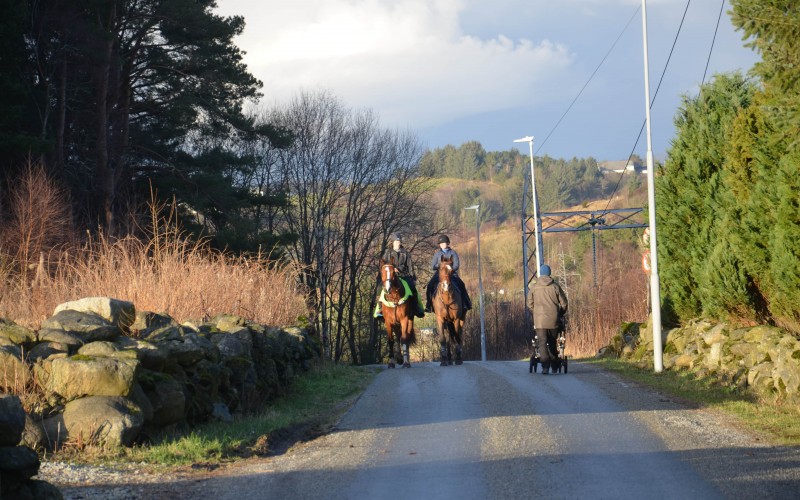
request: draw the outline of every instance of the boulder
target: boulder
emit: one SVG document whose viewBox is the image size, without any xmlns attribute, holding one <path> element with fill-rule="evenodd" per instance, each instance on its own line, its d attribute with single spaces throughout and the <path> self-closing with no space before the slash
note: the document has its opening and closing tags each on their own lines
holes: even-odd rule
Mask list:
<svg viewBox="0 0 800 500">
<path fill-rule="evenodd" d="M 109 323 L 125 331 L 127 331 L 136 318 L 136 311 L 133 303 L 116 299 L 105 297 L 88 297 L 74 301 L 61 304 L 56 307 L 54 311 L 54 315 L 66 310 L 87 313 L 92 313 L 104 319 Z"/>
<path fill-rule="evenodd" d="M 68 358 L 51 360 L 46 389 L 59 395 L 68 401 L 86 396 L 128 396 L 135 380 L 139 364 L 138 360 L 132 359 L 121 359 L 105 357 L 94 357 L 78 355 Z"/>
<path fill-rule="evenodd" d="M 24 386 L 30 378 L 30 370 L 28 366 L 21 358 L 21 352 L 19 348 L 15 346 L 2 346 L 0 349 L 0 389 L 4 388 L 19 388 Z"/>
<path fill-rule="evenodd" d="M 20 442 L 25 426 L 25 412 L 19 398 L 14 395 L 0 394 L 0 446 L 16 446 Z"/>
<path fill-rule="evenodd" d="M 4 476 L 11 475 L 18 480 L 27 480 L 38 474 L 40 463 L 37 453 L 30 449 L 24 446 L 0 446 L 0 473 Z"/>
<path fill-rule="evenodd" d="M 43 328 L 38 331 L 39 341 L 42 342 L 51 342 L 65 345 L 69 348 L 69 352 L 75 352 L 78 348 L 84 344 L 84 340 L 76 335 L 59 328 Z"/>
<path fill-rule="evenodd" d="M 41 359 L 46 359 L 54 355 L 63 354 L 68 355 L 70 351 L 70 346 L 66 344 L 55 342 L 48 342 L 50 341 L 40 343 L 33 347 L 28 353 L 28 362 L 35 362 Z"/>
<path fill-rule="evenodd" d="M 25 419 L 24 429 L 20 443 L 34 450 L 46 449 L 48 446 L 48 440 L 41 422 L 37 422 L 33 418 L 26 414 Z"/>
<path fill-rule="evenodd" d="M 88 444 L 108 446 L 131 446 L 139 434 L 144 422 L 144 417 L 141 410 L 135 403 L 124 397 L 92 396 L 71 401 L 66 405 L 63 413 L 45 420 L 43 424 L 47 434 L 52 438 L 58 435 L 59 443 L 67 441 L 80 442 Z"/>
<path fill-rule="evenodd" d="M 8 339 L 16 345 L 23 345 L 28 346 L 36 342 L 36 334 L 31 330 L 17 324 L 10 320 L 0 318 L 0 337 Z"/>
<path fill-rule="evenodd" d="M 184 392 L 183 385 L 168 375 L 157 373 L 143 373 L 140 379 L 142 388 L 152 406 L 152 425 L 162 427 L 180 422 L 185 419 L 186 403 L 186 396 Z"/>
<path fill-rule="evenodd" d="M 42 322 L 42 328 L 51 329 L 62 330 L 78 337 L 85 343 L 102 340 L 113 340 L 120 336 L 121 332 L 120 328 L 102 317 L 92 312 L 83 312 L 65 309 Z"/>
</svg>

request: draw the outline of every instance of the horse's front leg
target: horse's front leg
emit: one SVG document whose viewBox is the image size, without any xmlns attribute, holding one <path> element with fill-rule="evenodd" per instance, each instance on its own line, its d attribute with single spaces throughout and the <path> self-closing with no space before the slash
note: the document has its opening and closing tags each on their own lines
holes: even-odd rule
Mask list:
<svg viewBox="0 0 800 500">
<path fill-rule="evenodd" d="M 411 330 L 413 328 L 413 324 L 410 320 L 405 320 L 401 322 L 401 331 L 402 329 L 401 338 L 402 362 L 403 368 L 411 368 L 409 353 L 409 343 L 408 339 L 410 338 Z"/>
<path fill-rule="evenodd" d="M 455 320 L 457 321 L 454 325 L 454 335 L 456 355 L 455 364 L 459 365 L 463 364 L 462 353 L 462 344 L 463 320 Z"/>
<path fill-rule="evenodd" d="M 387 368 L 391 369 L 395 368 L 394 339 L 392 330 L 392 326 L 387 322 L 385 325 L 387 331 L 388 347 L 389 360 L 388 361 Z"/>
<path fill-rule="evenodd" d="M 440 366 L 447 366 L 449 365 L 447 349 L 447 339 L 448 333 L 446 323 L 442 320 L 437 318 L 438 327 L 440 335 Z"/>
</svg>

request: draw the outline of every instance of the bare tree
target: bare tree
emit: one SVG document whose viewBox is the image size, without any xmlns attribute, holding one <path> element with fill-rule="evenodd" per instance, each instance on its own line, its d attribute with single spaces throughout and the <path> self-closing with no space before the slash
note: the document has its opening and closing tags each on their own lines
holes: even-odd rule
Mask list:
<svg viewBox="0 0 800 500">
<path fill-rule="evenodd" d="M 425 204 L 426 187 L 418 176 L 418 164 L 424 150 L 412 133 L 382 129 L 374 112 L 349 110 L 327 92 L 301 94 L 285 107 L 269 112 L 268 122 L 291 130 L 294 135 L 293 145 L 287 149 L 274 151 L 265 157 L 275 161 L 262 167 L 279 174 L 282 189 L 289 193 L 291 204 L 282 214 L 282 229 L 297 234 L 296 241 L 288 253 L 301 270 L 299 279 L 308 289 L 307 305 L 314 314 L 322 337 L 326 356 L 336 360 L 347 359 L 355 363 L 375 358 L 378 341 L 370 312 L 375 303 L 376 257 L 386 246 L 388 235 L 395 231 L 424 236 L 430 234 L 428 210 Z"/>
</svg>

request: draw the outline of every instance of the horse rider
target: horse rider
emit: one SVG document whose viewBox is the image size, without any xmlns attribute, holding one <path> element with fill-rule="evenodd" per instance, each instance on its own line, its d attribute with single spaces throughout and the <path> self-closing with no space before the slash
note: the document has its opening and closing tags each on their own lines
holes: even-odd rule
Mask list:
<svg viewBox="0 0 800 500">
<path fill-rule="evenodd" d="M 413 306 L 415 315 L 420 318 L 424 317 L 424 310 L 416 288 L 416 280 L 414 264 L 410 254 L 402 244 L 402 236 L 398 233 L 393 233 L 390 239 L 392 244 L 392 248 L 387 248 L 383 255 L 383 261 L 388 262 L 393 262 L 398 272 L 398 276 L 407 282 L 412 293 L 411 303 Z M 381 302 L 378 300 L 373 316 L 378 317 L 382 316 L 381 307 Z"/>
<path fill-rule="evenodd" d="M 562 322 L 568 308 L 567 298 L 561 287 L 551 277 L 551 268 L 547 265 L 542 265 L 539 271 L 539 277 L 534 284 L 531 293 L 531 308 L 533 312 L 534 325 L 539 356 L 544 376 L 551 368 L 554 373 L 558 370 L 559 361 L 556 349 L 556 343 Z"/>
<path fill-rule="evenodd" d="M 453 282 L 458 288 L 462 295 L 464 314 L 473 307 L 465 286 L 457 272 L 460 265 L 459 257 L 456 251 L 450 248 L 450 240 L 447 235 L 443 234 L 438 237 L 439 249 L 434 254 L 431 263 L 431 267 L 434 272 L 426 288 L 426 312 L 433 312 L 432 303 L 433 293 L 439 282 L 439 276 L 438 272 L 442 258 L 452 258 L 452 271 L 451 278 Z"/>
</svg>

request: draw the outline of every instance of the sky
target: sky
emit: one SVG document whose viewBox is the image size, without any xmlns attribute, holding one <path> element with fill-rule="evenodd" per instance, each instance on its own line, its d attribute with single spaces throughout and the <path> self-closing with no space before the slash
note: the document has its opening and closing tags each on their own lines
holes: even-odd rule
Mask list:
<svg viewBox="0 0 800 500">
<path fill-rule="evenodd" d="M 645 117 L 644 69 L 641 0 L 217 0 L 218 15 L 242 15 L 247 23 L 243 34 L 235 40 L 251 73 L 264 83 L 262 106 L 282 106 L 302 92 L 328 91 L 350 109 L 375 111 L 383 127 L 417 134 L 422 144 L 430 149 L 478 140 L 487 151 L 507 151 L 515 147 L 527 155 L 529 146 L 512 142 L 524 136 L 534 136 L 534 155 L 559 158 L 592 157 L 598 160 L 624 160 L 633 152 L 644 158 L 647 150 L 646 133 L 636 142 Z M 649 0 L 646 5 L 650 85 L 652 145 L 655 158 L 664 159 L 674 135 L 673 119 L 685 95 L 695 96 L 704 77 L 706 82 L 716 73 L 738 71 L 746 73 L 759 58 L 732 27 L 727 0 L 717 29 L 722 0 Z"/>
</svg>

